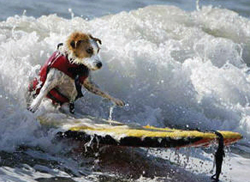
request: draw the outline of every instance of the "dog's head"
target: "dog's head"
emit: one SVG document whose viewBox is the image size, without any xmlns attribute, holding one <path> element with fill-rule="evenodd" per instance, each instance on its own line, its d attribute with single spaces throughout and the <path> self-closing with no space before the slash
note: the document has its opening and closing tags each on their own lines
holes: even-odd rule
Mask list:
<svg viewBox="0 0 250 182">
<path fill-rule="evenodd" d="M 73 32 L 68 38 L 66 44 L 68 50 L 70 55 L 73 59 L 73 62 L 77 64 L 82 64 L 88 67 L 89 69 L 94 70 L 100 69 L 102 67 L 102 63 L 98 55 L 100 48 L 98 44 L 101 44 L 101 40 L 97 38 L 94 38 L 92 35 L 79 32 Z"/>
</svg>

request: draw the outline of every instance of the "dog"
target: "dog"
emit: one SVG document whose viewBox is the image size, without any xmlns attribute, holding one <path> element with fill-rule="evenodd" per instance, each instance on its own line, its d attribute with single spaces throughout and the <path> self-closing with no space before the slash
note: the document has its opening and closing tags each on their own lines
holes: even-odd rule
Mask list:
<svg viewBox="0 0 250 182">
<path fill-rule="evenodd" d="M 37 77 L 30 83 L 27 95 L 27 107 L 31 112 L 35 112 L 38 108 L 44 98 L 46 97 L 52 100 L 52 103 L 56 106 L 60 105 L 62 107 L 68 105 L 70 113 L 74 113 L 74 104 L 75 100 L 83 96 L 81 90 L 81 86 L 85 87 L 88 91 L 107 99 L 111 101 L 118 106 L 124 106 L 124 102 L 111 96 L 103 91 L 92 81 L 91 77 L 90 72 L 101 69 L 102 63 L 98 55 L 100 49 L 99 45 L 102 43 L 100 39 L 94 37 L 90 34 L 88 34 L 81 32 L 74 32 L 69 36 L 64 44 L 62 43 L 58 44 L 57 51 L 55 51 L 40 70 L 38 79 Z"/>
</svg>

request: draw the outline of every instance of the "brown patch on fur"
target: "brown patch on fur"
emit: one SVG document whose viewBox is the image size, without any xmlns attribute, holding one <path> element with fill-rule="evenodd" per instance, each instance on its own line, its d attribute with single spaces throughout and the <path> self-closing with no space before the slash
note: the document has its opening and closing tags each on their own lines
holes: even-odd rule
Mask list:
<svg viewBox="0 0 250 182">
<path fill-rule="evenodd" d="M 66 44 L 69 50 L 72 51 L 75 56 L 79 58 L 91 57 L 92 55 L 87 52 L 88 49 L 93 49 L 90 43 L 89 39 L 90 39 L 89 35 L 84 33 L 78 32 L 73 32 L 68 38 L 66 42 Z"/>
</svg>

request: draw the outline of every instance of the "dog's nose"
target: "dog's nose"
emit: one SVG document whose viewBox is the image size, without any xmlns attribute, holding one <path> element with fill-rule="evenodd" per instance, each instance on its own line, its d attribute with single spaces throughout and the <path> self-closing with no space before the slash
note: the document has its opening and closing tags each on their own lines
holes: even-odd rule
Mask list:
<svg viewBox="0 0 250 182">
<path fill-rule="evenodd" d="M 99 61 L 96 65 L 99 70 L 102 66 L 102 63 L 100 62 Z"/>
</svg>

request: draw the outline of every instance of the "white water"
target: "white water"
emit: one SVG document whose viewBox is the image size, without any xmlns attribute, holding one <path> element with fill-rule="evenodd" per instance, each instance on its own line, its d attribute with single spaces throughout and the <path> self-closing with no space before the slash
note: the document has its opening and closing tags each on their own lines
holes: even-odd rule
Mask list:
<svg viewBox="0 0 250 182">
<path fill-rule="evenodd" d="M 76 30 L 88 32 L 101 39 L 103 43 L 101 53 L 104 65 L 103 69 L 93 73 L 94 81 L 113 96 L 123 99 L 128 105 L 124 108 L 115 108 L 112 118 L 125 122 L 135 122 L 157 126 L 176 126 L 184 128 L 216 129 L 236 131 L 242 133 L 245 138 L 240 142 L 248 151 L 250 135 L 250 78 L 247 63 L 250 63 L 250 46 L 249 42 L 250 34 L 250 20 L 242 17 L 229 10 L 209 7 L 203 7 L 199 11 L 187 12 L 173 6 L 150 6 L 145 8 L 94 19 L 89 21 L 76 17 L 69 20 L 61 18 L 55 15 L 44 16 L 37 18 L 22 16 L 9 17 L 6 21 L 0 22 L 0 116 L 1 120 L 0 135 L 0 149 L 4 151 L 14 151 L 19 145 L 38 146 L 49 153 L 56 153 L 61 150 L 61 144 L 55 145 L 52 139 L 54 133 L 53 129 L 47 134 L 40 132 L 41 128 L 34 115 L 26 110 L 24 96 L 29 80 L 34 77 L 40 67 L 56 48 L 57 44 L 65 40 L 67 35 Z M 90 94 L 86 94 L 85 98 L 75 104 L 77 111 L 108 118 L 110 103 Z"/>
</svg>

